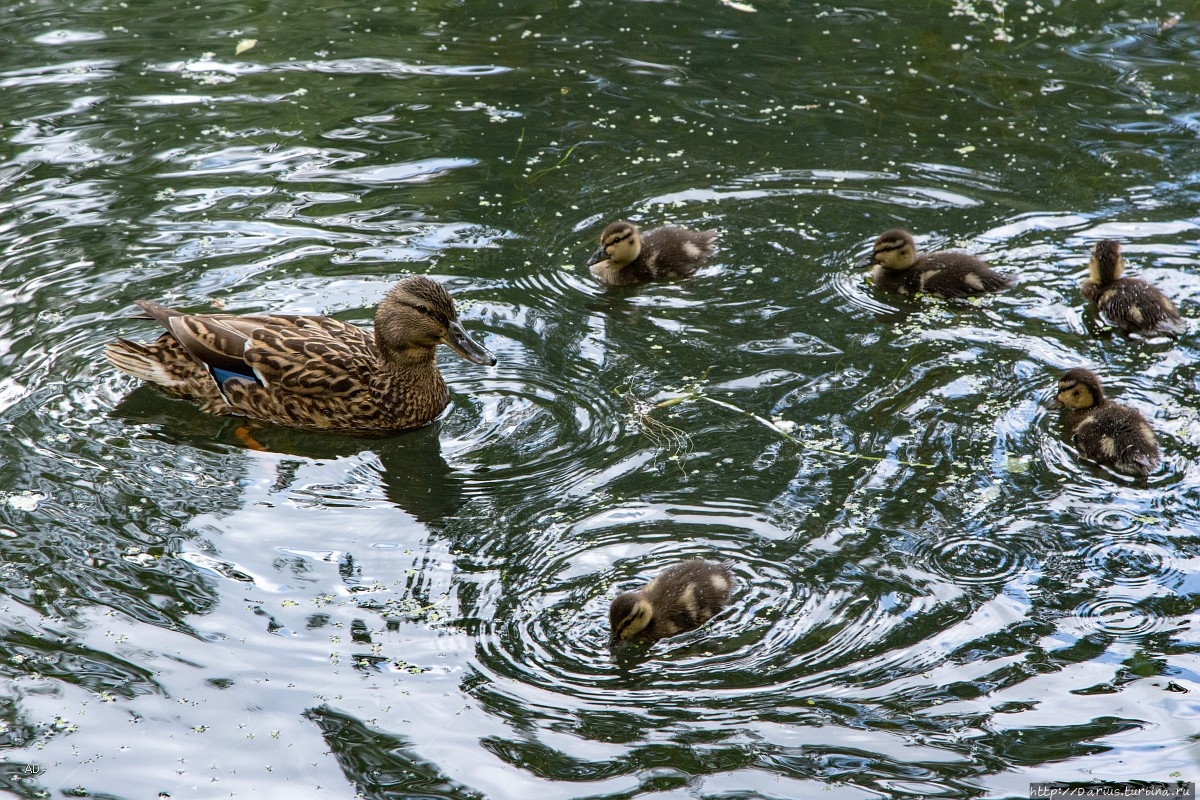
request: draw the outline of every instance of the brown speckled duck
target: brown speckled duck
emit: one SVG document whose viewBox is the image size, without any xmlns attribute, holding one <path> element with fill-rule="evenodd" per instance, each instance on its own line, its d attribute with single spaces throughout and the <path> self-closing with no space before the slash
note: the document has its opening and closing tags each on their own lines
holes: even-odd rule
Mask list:
<svg viewBox="0 0 1200 800">
<path fill-rule="evenodd" d="M 1124 261 L 1119 243 L 1112 240 L 1102 240 L 1095 245 L 1089 265 L 1089 276 L 1081 285 L 1082 295 L 1095 303 L 1099 312 L 1111 324 L 1125 331 L 1153 335 L 1178 336 L 1186 329 L 1183 320 L 1173 303 L 1156 288 L 1139 279 L 1123 277 Z"/>
<path fill-rule="evenodd" d="M 449 401 L 449 392 L 436 364 L 435 349 L 442 342 L 473 363 L 492 366 L 496 358 L 469 337 L 459 322 L 450 294 L 437 282 L 421 275 L 403 279 L 386 294 L 376 310 L 374 334 L 336 319 L 319 316 L 272 314 L 260 316 L 186 314 L 147 300 L 135 303 L 168 331 L 148 345 L 121 339 L 106 345 L 106 357 L 117 368 L 156 386 L 169 395 L 194 401 L 207 413 L 247 417 L 298 428 L 378 435 L 426 425 L 439 415 Z"/>
<path fill-rule="evenodd" d="M 642 589 L 621 594 L 614 599 L 610 608 L 611 644 L 616 645 L 625 641 L 651 642 L 697 628 L 721 610 L 727 602 L 733 582 L 732 574 L 728 566 L 699 559 L 694 559 L 669 567 Z"/>
<path fill-rule="evenodd" d="M 1013 286 L 1012 278 L 992 270 L 982 259 L 964 252 L 942 251 L 917 255 L 916 244 L 911 234 L 902 229 L 892 229 L 879 236 L 874 245 L 871 261 L 874 265 L 871 274 L 876 284 L 887 291 L 903 294 L 923 293 L 945 298 L 958 298 L 1002 291 Z"/>
<path fill-rule="evenodd" d="M 649 281 L 690 275 L 715 253 L 716 230 L 695 231 L 677 226 L 664 226 L 641 232 L 633 223 L 622 220 L 609 225 L 601 234 L 600 247 L 587 263 L 591 273 L 598 281 L 610 286 L 623 286 Z"/>
<path fill-rule="evenodd" d="M 1066 409 L 1065 422 L 1082 456 L 1126 474 L 1144 477 L 1158 468 L 1160 461 L 1159 449 L 1154 433 L 1145 419 L 1136 409 L 1110 401 L 1105 396 L 1098 377 L 1086 368 L 1073 368 L 1063 375 L 1058 384 L 1057 402 Z"/>
</svg>

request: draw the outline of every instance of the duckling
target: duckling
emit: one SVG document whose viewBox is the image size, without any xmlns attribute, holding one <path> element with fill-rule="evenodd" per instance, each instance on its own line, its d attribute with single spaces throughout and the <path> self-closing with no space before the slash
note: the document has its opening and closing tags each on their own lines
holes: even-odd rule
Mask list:
<svg viewBox="0 0 1200 800">
<path fill-rule="evenodd" d="M 714 239 L 719 235 L 715 229 L 696 231 L 676 226 L 664 226 L 641 232 L 633 223 L 622 220 L 610 224 L 601 234 L 600 247 L 587 263 L 591 273 L 598 281 L 610 286 L 623 286 L 649 281 L 690 275 L 715 253 Z"/>
<path fill-rule="evenodd" d="M 1124 261 L 1118 241 L 1102 240 L 1095 245 L 1089 264 L 1089 278 L 1082 282 L 1081 291 L 1086 298 L 1094 302 L 1102 316 L 1113 325 L 1127 332 L 1158 334 L 1175 337 L 1184 331 L 1184 323 L 1174 304 L 1156 288 L 1139 279 L 1123 277 Z"/>
<path fill-rule="evenodd" d="M 398 282 L 381 301 L 376 312 L 374 333 L 328 317 L 275 314 L 260 316 L 187 314 L 150 301 L 136 301 L 136 305 L 167 329 L 155 342 L 144 344 L 121 339 L 106 345 L 106 357 L 116 368 L 157 386 L 168 395 L 196 401 L 207 413 L 247 417 L 298 428 L 378 435 L 427 425 L 448 405 L 449 392 L 436 364 L 435 349 L 442 342 L 473 364 L 495 365 L 496 357 L 469 337 L 459 321 L 451 297 L 442 285 L 424 276 L 412 276 Z"/>
<path fill-rule="evenodd" d="M 1154 433 L 1145 419 L 1136 409 L 1110 401 L 1105 396 L 1098 377 L 1086 368 L 1073 368 L 1063 375 L 1058 384 L 1057 402 L 1066 409 L 1065 422 L 1082 456 L 1126 474 L 1143 477 L 1158 468 L 1160 461 L 1159 449 Z"/>
<path fill-rule="evenodd" d="M 728 600 L 734 578 L 728 566 L 699 559 L 694 559 L 669 567 L 642 589 L 623 593 L 615 598 L 610 607 L 611 645 L 629 640 L 651 642 L 697 628 L 721 610 Z"/>
<path fill-rule="evenodd" d="M 918 256 L 913 235 L 902 229 L 893 229 L 882 234 L 875 242 L 870 263 L 874 264 L 871 274 L 876 284 L 888 291 L 902 294 L 919 293 L 929 294 L 944 298 L 957 298 L 1001 291 L 1013 285 L 1013 279 L 991 269 L 983 260 L 963 252 L 941 251 Z"/>
</svg>

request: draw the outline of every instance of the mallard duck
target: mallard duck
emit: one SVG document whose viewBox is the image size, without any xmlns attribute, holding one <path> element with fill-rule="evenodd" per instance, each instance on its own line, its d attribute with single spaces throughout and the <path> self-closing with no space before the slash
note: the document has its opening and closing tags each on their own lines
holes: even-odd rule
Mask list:
<svg viewBox="0 0 1200 800">
<path fill-rule="evenodd" d="M 690 275 L 715 253 L 716 230 L 694 231 L 676 226 L 664 226 L 641 232 L 633 223 L 622 220 L 609 225 L 601 234 L 600 247 L 587 263 L 592 275 L 599 281 L 610 286 L 623 286 L 648 281 Z"/>
<path fill-rule="evenodd" d="M 1122 277 L 1124 262 L 1119 243 L 1112 240 L 1102 240 L 1095 245 L 1089 264 L 1089 278 L 1082 282 L 1081 289 L 1084 296 L 1095 303 L 1099 312 L 1113 325 L 1126 331 L 1175 337 L 1184 331 L 1184 322 L 1174 304 L 1156 288 L 1139 279 Z"/>
<path fill-rule="evenodd" d="M 903 294 L 923 293 L 945 298 L 957 298 L 1001 291 L 1014 285 L 1012 279 L 993 270 L 982 259 L 963 252 L 939 251 L 918 256 L 913 235 L 902 229 L 893 229 L 882 234 L 875 242 L 870 262 L 874 265 L 871 274 L 876 284 L 887 291 Z"/>
<path fill-rule="evenodd" d="M 628 640 L 651 642 L 697 628 L 721 610 L 728 600 L 733 581 L 732 574 L 728 566 L 699 559 L 694 559 L 669 567 L 642 589 L 619 594 L 610 606 L 611 643 L 615 645 Z"/>
<path fill-rule="evenodd" d="M 437 282 L 421 275 L 403 279 L 386 294 L 376 310 L 374 333 L 329 317 L 275 314 L 256 316 L 186 314 L 147 300 L 135 304 L 168 330 L 149 345 L 120 339 L 105 346 L 107 359 L 117 368 L 159 387 L 166 394 L 198 402 L 203 410 L 212 414 L 242 416 L 293 427 L 377 435 L 422 426 L 432 421 L 449 404 L 449 391 L 436 365 L 435 348 L 442 342 L 473 364 L 495 365 L 496 357 L 469 337 L 459 322 L 450 294 Z"/>
<path fill-rule="evenodd" d="M 1099 378 L 1089 370 L 1075 367 L 1063 375 L 1058 384 L 1057 402 L 1066 409 L 1065 422 L 1082 456 L 1130 475 L 1145 476 L 1156 469 L 1160 462 L 1159 448 L 1154 433 L 1145 419 L 1136 409 L 1110 401 L 1105 397 Z"/>
</svg>

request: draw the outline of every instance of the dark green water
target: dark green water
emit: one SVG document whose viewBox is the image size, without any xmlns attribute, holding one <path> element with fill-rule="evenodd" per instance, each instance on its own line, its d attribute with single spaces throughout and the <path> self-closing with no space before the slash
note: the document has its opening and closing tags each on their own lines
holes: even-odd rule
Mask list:
<svg viewBox="0 0 1200 800">
<path fill-rule="evenodd" d="M 1200 277 L 1200 17 L 1151 2 L 1014 4 L 756 4 L 755 13 L 716 2 L 324 4 L 28 2 L 0 4 L 0 664 L 0 791 L 19 797 L 892 798 L 1025 796 L 1030 781 L 1199 777 L 1200 444 L 1196 404 Z M 258 429 L 267 453 L 247 450 L 226 421 L 139 387 L 102 361 L 104 341 L 155 336 L 148 323 L 129 319 L 131 300 L 148 297 L 193 310 L 321 312 L 366 325 L 381 294 L 406 272 L 429 273 L 452 288 L 466 327 L 501 359 L 489 370 L 441 353 L 453 407 L 434 426 L 382 441 Z M 739 581 L 731 607 L 699 632 L 660 643 L 647 656 L 616 664 L 606 649 L 608 600 L 690 555 L 729 560 Z M 1165 451 L 1164 467 L 1141 485 L 1079 461 L 1046 403 L 1061 372 L 1080 364 L 1098 370 L 1113 396 L 1147 413 Z M 917 232 L 926 247 L 965 247 L 1018 277 L 1017 289 L 973 306 L 880 296 L 854 265 L 878 233 L 898 224 Z M 693 280 L 603 292 L 582 267 L 606 222 L 620 218 L 720 228 L 721 256 Z M 1176 343 L 1135 341 L 1104 330 L 1076 290 L 1093 242 L 1121 239 L 1132 269 L 1175 298 L 1193 330 Z M 648 404 L 692 385 L 734 409 L 701 400 L 656 410 Z M 791 425 L 799 446 L 746 414 Z"/>
</svg>

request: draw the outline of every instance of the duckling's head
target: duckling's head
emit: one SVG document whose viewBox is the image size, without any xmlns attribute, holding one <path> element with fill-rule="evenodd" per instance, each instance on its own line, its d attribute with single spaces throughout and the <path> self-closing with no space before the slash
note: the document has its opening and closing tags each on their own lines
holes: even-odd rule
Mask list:
<svg viewBox="0 0 1200 800">
<path fill-rule="evenodd" d="M 1105 398 L 1099 379 L 1095 374 L 1085 368 L 1073 368 L 1066 373 L 1059 379 L 1057 399 L 1060 404 L 1070 410 L 1082 410 L 1091 408 L 1104 402 Z"/>
<path fill-rule="evenodd" d="M 611 223 L 603 232 L 600 239 L 600 248 L 588 262 L 587 267 L 606 260 L 617 269 L 622 268 L 635 260 L 641 252 L 640 236 L 637 226 L 630 222 L 624 220 Z"/>
<path fill-rule="evenodd" d="M 611 644 L 614 645 L 637 636 L 649 626 L 654 616 L 654 607 L 642 591 L 624 592 L 616 597 L 610 607 Z"/>
<path fill-rule="evenodd" d="M 887 269 L 902 270 L 911 268 L 916 260 L 916 245 L 912 235 L 902 229 L 892 229 L 879 236 L 874 245 L 872 257 L 873 261 Z"/>
<path fill-rule="evenodd" d="M 1092 281 L 1099 284 L 1108 284 L 1118 279 L 1122 276 L 1124 265 L 1119 243 L 1112 240 L 1102 240 L 1095 245 L 1089 265 L 1089 276 Z"/>
<path fill-rule="evenodd" d="M 441 284 L 427 277 L 417 275 L 403 279 L 392 288 L 380 303 L 376 311 L 375 330 L 376 345 L 386 354 L 402 355 L 407 351 L 418 349 L 433 350 L 440 343 L 444 343 L 464 358 L 476 364 L 491 366 L 497 363 L 494 355 L 473 340 L 466 332 L 459 321 L 451 296 Z"/>
</svg>

